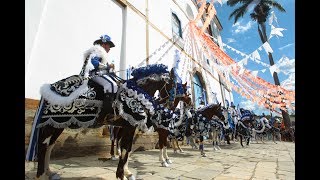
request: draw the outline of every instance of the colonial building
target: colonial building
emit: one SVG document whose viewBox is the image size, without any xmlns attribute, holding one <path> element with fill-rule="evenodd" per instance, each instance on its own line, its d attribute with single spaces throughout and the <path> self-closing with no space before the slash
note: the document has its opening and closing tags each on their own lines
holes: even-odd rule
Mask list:
<svg viewBox="0 0 320 180">
<path fill-rule="evenodd" d="M 52 83 L 80 72 L 82 65 L 84 52 L 91 47 L 94 40 L 98 39 L 100 35 L 107 34 L 111 37 L 116 46 L 109 53 L 109 61 L 114 63 L 118 75 L 123 79 L 129 78 L 129 67 L 139 67 L 147 64 L 162 63 L 168 66 L 168 70 L 175 68 L 183 83 L 188 83 L 195 107 L 199 106 L 200 102 L 208 103 L 219 102 L 226 106 L 226 102 L 233 102 L 232 92 L 223 79 L 229 79 L 226 73 L 223 78 L 215 71 L 215 66 L 218 62 L 216 58 L 208 59 L 197 39 L 190 31 L 187 24 L 196 18 L 200 5 L 197 0 L 163 0 L 159 1 L 143 0 L 97 0 L 93 1 L 87 0 L 46 0 L 40 1 L 26 0 L 26 42 L 25 46 L 26 80 L 25 93 L 27 99 L 40 100 L 39 89 L 43 83 Z M 222 27 L 216 14 L 205 31 L 223 51 L 220 33 Z M 202 27 L 208 12 L 208 9 L 196 25 Z"/>
</svg>

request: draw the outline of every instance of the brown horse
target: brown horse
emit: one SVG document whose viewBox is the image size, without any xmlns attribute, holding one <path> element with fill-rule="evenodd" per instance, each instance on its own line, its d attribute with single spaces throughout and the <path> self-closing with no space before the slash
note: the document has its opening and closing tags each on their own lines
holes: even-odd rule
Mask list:
<svg viewBox="0 0 320 180">
<path fill-rule="evenodd" d="M 190 106 L 191 102 L 191 99 L 187 93 L 187 83 L 183 84 L 180 84 L 179 89 L 180 94 L 178 95 L 174 95 L 174 99 L 173 102 L 166 101 L 169 99 L 169 92 L 172 88 L 174 86 L 174 82 L 175 76 L 173 71 L 171 71 L 170 74 L 170 79 L 168 84 L 166 84 L 159 90 L 160 100 L 157 100 L 158 103 L 167 106 L 171 105 L 170 106 L 170 110 L 174 110 L 177 107 L 178 103 L 182 101 L 186 106 Z M 167 156 L 166 149 L 162 151 L 163 146 L 167 147 L 167 138 L 169 134 L 169 131 L 165 128 L 155 128 L 159 135 L 159 142 L 160 150 L 160 156 L 162 164 L 162 165 L 167 166 L 166 160 L 165 162 L 163 159 L 163 153 L 166 158 L 167 162 L 172 163 L 171 162 Z M 114 153 L 114 145 L 116 142 L 116 149 L 118 149 L 118 142 L 117 142 L 122 135 L 120 132 L 123 130 L 119 127 L 114 127 L 113 129 L 113 133 L 118 133 L 111 136 L 117 137 L 112 140 L 110 155 L 111 153 L 111 159 L 115 160 L 116 159 Z M 178 122 L 177 122 L 176 124 L 182 124 Z"/>
<path fill-rule="evenodd" d="M 157 131 L 159 138 L 159 142 L 158 140 L 160 152 L 159 157 L 159 162 L 160 160 L 162 166 L 167 168 L 169 163 L 170 165 L 172 162 L 169 158 L 167 154 L 168 141 L 167 141 L 170 131 L 169 131 L 169 127 L 165 126 L 159 126 L 155 125 L 155 130 Z M 179 120 L 176 122 L 172 122 L 174 119 L 169 120 L 175 125 L 174 126 L 172 131 L 175 131 L 177 127 L 181 125 L 182 121 L 185 119 L 184 117 L 191 105 L 191 99 L 188 94 L 184 94 L 183 96 L 179 96 L 175 97 L 170 109 L 168 110 L 172 111 L 177 107 L 178 103 L 182 101 L 183 103 L 182 112 L 180 113 L 179 111 L 180 116 Z M 173 147 L 176 148 L 176 147 L 182 151 L 178 143 L 177 139 L 174 137 L 170 139 L 173 144 Z M 176 151 L 176 149 L 173 150 Z"/>
<path fill-rule="evenodd" d="M 96 119 L 102 106 L 101 102 L 104 96 L 102 87 L 89 79 L 88 84 L 89 88 L 87 92 L 82 94 L 69 105 L 55 105 L 42 98 L 34 120 L 34 126 L 30 140 L 29 147 L 27 154 L 27 160 L 32 161 L 38 161 L 36 179 L 47 179 L 48 177 L 59 176 L 55 173 L 51 172 L 49 167 L 50 155 L 56 141 L 66 127 L 75 129 L 83 127 L 90 128 L 97 128 L 103 125 L 96 125 Z M 166 66 L 160 64 L 156 64 L 136 69 L 134 78 L 122 84 L 118 90 L 115 102 L 115 109 L 110 109 L 105 119 L 105 124 L 110 125 L 121 126 L 124 130 L 120 140 L 121 155 L 119 161 L 116 173 L 116 178 L 124 179 L 125 176 L 130 179 L 134 179 L 134 177 L 128 169 L 128 156 L 131 151 L 134 133 L 137 126 L 141 129 L 145 128 L 149 116 L 153 111 L 153 99 L 147 94 L 153 94 L 167 84 L 169 79 L 169 73 Z M 138 96 L 141 100 L 137 99 Z"/>
</svg>

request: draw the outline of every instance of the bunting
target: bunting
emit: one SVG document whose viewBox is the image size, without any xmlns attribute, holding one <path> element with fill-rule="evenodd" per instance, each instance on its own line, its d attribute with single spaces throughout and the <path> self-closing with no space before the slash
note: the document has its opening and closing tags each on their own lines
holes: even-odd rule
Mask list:
<svg viewBox="0 0 320 180">
<path fill-rule="evenodd" d="M 293 108 L 289 102 L 294 102 L 294 91 L 290 91 L 283 88 L 270 83 L 262 79 L 257 76 L 257 71 L 253 71 L 251 72 L 242 68 L 233 60 L 218 47 L 212 40 L 197 27 L 196 27 L 194 23 L 190 23 L 191 29 L 195 35 L 197 43 L 200 47 L 205 46 L 208 48 L 202 48 L 207 58 L 217 57 L 218 63 L 213 62 L 216 68 L 215 69 L 226 84 L 243 96 L 263 106 L 268 107 L 273 111 L 277 112 L 277 108 L 287 111 L 288 108 Z M 227 68 L 232 66 L 234 68 L 230 68 L 230 75 L 237 83 L 231 83 L 224 77 L 222 73 Z M 268 52 L 272 51 L 271 47 L 267 46 L 270 44 L 265 43 L 263 47 Z M 267 96 L 263 96 L 269 93 L 276 94 L 271 99 Z M 281 95 L 276 93 L 279 91 L 283 93 Z M 226 67 L 221 69 L 219 66 Z M 279 99 L 283 99 L 283 101 L 279 101 Z"/>
</svg>

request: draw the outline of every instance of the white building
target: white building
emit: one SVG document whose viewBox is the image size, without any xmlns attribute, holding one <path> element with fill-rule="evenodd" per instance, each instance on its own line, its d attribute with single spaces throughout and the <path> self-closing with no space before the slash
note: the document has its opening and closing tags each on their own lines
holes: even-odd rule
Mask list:
<svg viewBox="0 0 320 180">
<path fill-rule="evenodd" d="M 168 69 L 176 67 L 183 81 L 188 83 L 196 108 L 203 96 L 206 103 L 213 103 L 215 93 L 218 101 L 225 105 L 226 100 L 230 103 L 233 99 L 231 88 L 224 84 L 213 67 L 217 61 L 213 59 L 207 59 L 204 54 L 194 42 L 194 38 L 188 35 L 188 30 L 185 28 L 189 21 L 194 19 L 198 13 L 197 0 L 159 0 L 155 1 L 147 0 L 50 0 L 26 0 L 25 32 L 26 86 L 25 93 L 27 99 L 40 100 L 40 86 L 45 83 L 52 83 L 75 74 L 79 74 L 82 66 L 84 52 L 91 47 L 94 40 L 98 39 L 101 34 L 108 34 L 116 45 L 109 53 L 109 60 L 115 64 L 119 76 L 126 79 L 126 69 L 131 66 L 137 67 L 146 64 L 161 63 L 168 65 Z M 215 38 L 214 42 L 222 48 L 220 33 L 222 27 L 216 15 L 211 22 L 207 32 Z M 197 25 L 202 26 L 203 19 Z M 180 59 L 180 63 L 176 63 L 176 59 Z M 143 61 L 148 57 L 147 62 Z"/>
</svg>

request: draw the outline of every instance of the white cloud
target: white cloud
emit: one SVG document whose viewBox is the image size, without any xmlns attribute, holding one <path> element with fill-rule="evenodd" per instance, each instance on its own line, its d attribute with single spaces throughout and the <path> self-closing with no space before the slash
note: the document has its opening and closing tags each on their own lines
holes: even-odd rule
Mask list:
<svg viewBox="0 0 320 180">
<path fill-rule="evenodd" d="M 281 87 L 285 88 L 285 89 L 294 91 L 295 89 L 295 73 L 291 73 L 288 78 L 280 83 L 281 85 Z"/>
<path fill-rule="evenodd" d="M 241 24 L 240 22 L 237 22 L 231 26 L 236 28 L 234 29 L 236 30 L 232 30 L 232 32 L 237 34 L 239 33 L 243 33 L 249 30 L 252 26 L 254 22 L 253 21 L 249 21 L 249 22 L 245 24 Z"/>
<path fill-rule="evenodd" d="M 249 100 L 245 101 L 243 101 L 240 103 L 240 107 L 241 107 L 248 110 L 255 110 L 256 108 L 256 107 L 255 103 L 254 103 Z"/>
<path fill-rule="evenodd" d="M 227 43 L 237 42 L 236 41 L 236 40 L 232 38 L 227 38 Z"/>
<path fill-rule="evenodd" d="M 223 4 L 227 3 L 228 0 L 220 0 L 222 3 Z M 220 4 L 219 0 L 215 0 L 217 1 L 214 1 L 214 3 L 218 3 L 220 6 Z"/>
<path fill-rule="evenodd" d="M 281 70 L 279 71 L 287 75 L 294 73 L 295 73 L 295 59 L 291 59 L 291 60 L 287 57 L 283 56 L 285 57 L 283 57 L 276 63 L 277 67 Z"/>
<path fill-rule="evenodd" d="M 294 43 L 290 43 L 292 44 L 288 44 L 284 46 L 279 48 L 279 50 L 282 50 L 289 47 L 294 46 Z"/>
<path fill-rule="evenodd" d="M 270 112 L 270 111 L 262 106 L 260 106 L 256 103 L 253 102 L 249 100 L 244 101 L 240 102 L 240 108 L 242 108 L 252 111 L 257 115 L 261 115 L 262 113 L 269 114 Z"/>
</svg>

